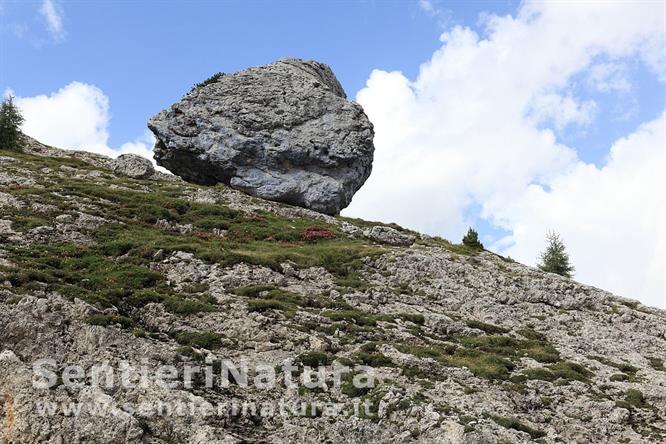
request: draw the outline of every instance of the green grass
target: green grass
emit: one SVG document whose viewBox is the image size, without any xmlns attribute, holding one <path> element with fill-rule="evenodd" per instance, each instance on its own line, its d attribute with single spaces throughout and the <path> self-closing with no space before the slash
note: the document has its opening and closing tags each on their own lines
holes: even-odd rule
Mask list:
<svg viewBox="0 0 666 444">
<path fill-rule="evenodd" d="M 503 417 L 495 415 L 488 415 L 494 422 L 503 427 L 516 430 L 523 432 L 528 433 L 532 439 L 540 438 L 546 436 L 546 433 L 532 428 L 522 423 L 515 419 L 511 418 Z"/>
<path fill-rule="evenodd" d="M 645 400 L 644 396 L 642 392 L 636 389 L 629 389 L 625 391 L 625 396 L 623 401 L 617 401 L 616 404 L 620 407 L 626 408 L 630 410 L 634 408 L 650 408 L 649 404 Z"/>
<path fill-rule="evenodd" d="M 553 372 L 556 377 L 568 381 L 573 381 L 590 382 L 590 379 L 593 375 L 593 373 L 580 364 L 575 363 L 568 361 L 561 361 L 547 367 L 548 369 Z"/>
<path fill-rule="evenodd" d="M 423 315 L 417 314 L 409 314 L 405 313 L 403 314 L 399 314 L 398 317 L 403 320 L 406 321 L 411 322 L 418 325 L 424 325 L 425 323 L 425 318 Z"/>
<path fill-rule="evenodd" d="M 87 323 L 91 325 L 105 326 L 109 326 L 119 324 L 124 328 L 128 328 L 134 325 L 134 321 L 128 317 L 117 315 L 111 315 L 98 314 L 90 316 L 87 320 Z"/>
<path fill-rule="evenodd" d="M 117 223 L 106 224 L 89 233 L 97 243 L 92 246 L 67 244 L 53 245 L 7 246 L 8 258 L 17 266 L 3 270 L 18 295 L 36 289 L 56 291 L 71 299 L 78 298 L 103 308 L 117 307 L 120 316 L 131 317 L 148 303 L 162 303 L 168 311 L 181 316 L 218 310 L 216 301 L 204 294 L 205 286 L 186 288 L 181 292 L 176 292 L 168 286 L 162 274 L 151 269 L 152 256 L 161 249 L 166 256 L 175 251 L 191 252 L 198 258 L 225 266 L 243 263 L 263 265 L 279 271 L 282 262 L 291 261 L 298 268 L 321 266 L 333 273 L 340 287 L 370 288 L 358 273 L 362 258 L 383 253 L 384 249 L 360 240 L 350 239 L 335 226 L 306 218 L 288 218 L 265 212 L 246 214 L 221 205 L 192 202 L 182 197 L 185 190 L 195 191 L 199 186 L 156 181 L 137 181 L 124 178 L 102 179 L 98 184 L 85 179 L 56 178 L 43 189 L 36 187 L 7 187 L 2 189 L 29 201 L 55 204 L 60 210 L 54 214 L 75 214 L 78 202 L 87 202 L 91 207 L 87 212 Z M 260 297 L 252 292 L 259 289 L 253 288 L 249 292 L 237 294 L 249 297 L 252 310 L 266 310 L 269 306 L 289 312 L 302 308 L 323 309 L 352 309 L 344 301 L 331 299 L 322 295 L 302 297 L 266 287 L 270 295 Z M 22 153 L 10 153 L 19 160 L 21 167 L 37 171 L 45 167 L 56 169 L 65 164 L 84 172 L 98 168 L 76 159 L 55 159 Z M 52 216 L 17 212 L 9 215 L 16 229 L 26 230 L 53 223 Z M 164 231 L 153 226 L 159 218 L 181 224 L 192 224 L 195 232 L 185 235 Z M 304 230 L 314 227 L 330 230 L 336 237 L 304 241 Z M 366 314 L 356 313 L 361 323 L 375 325 L 378 318 L 362 321 Z M 212 229 L 228 229 L 228 235 L 223 238 L 214 235 Z M 405 315 L 403 319 L 419 323 L 420 316 Z M 333 316 L 349 319 L 345 314 Z"/>
<path fill-rule="evenodd" d="M 444 366 L 453 367 L 466 367 L 477 376 L 486 379 L 507 379 L 510 373 L 515 366 L 510 360 L 503 356 L 498 354 L 483 351 L 450 345 L 445 347 L 423 346 L 401 344 L 396 347 L 402 352 L 412 354 L 421 358 L 430 358 L 434 359 Z"/>
<path fill-rule="evenodd" d="M 343 379 L 341 387 L 341 392 L 347 396 L 351 398 L 359 398 L 367 395 L 372 389 L 372 387 L 356 387 L 353 382 L 353 379 L 356 374 L 354 373 L 347 373 L 343 375 Z"/>
<path fill-rule="evenodd" d="M 28 290 L 38 282 L 46 284 L 46 290 L 59 292 L 69 298 L 78 298 L 103 308 L 116 307 L 123 316 L 131 316 L 135 310 L 149 303 L 164 303 L 166 309 L 173 313 L 183 315 L 216 310 L 215 300 L 206 295 L 190 295 L 186 293 L 177 293 L 167 285 L 162 274 L 149 268 L 142 258 L 130 256 L 120 262 L 113 256 L 105 256 L 107 245 L 85 246 L 63 244 L 59 245 L 34 245 L 27 247 L 8 247 L 9 256 L 16 266 L 6 277 L 17 290 Z"/>
<path fill-rule="evenodd" d="M 469 337 L 459 337 L 457 341 L 466 347 L 475 349 L 508 357 L 529 357 L 540 362 L 557 362 L 560 357 L 559 352 L 549 343 L 540 341 L 528 340 L 522 340 L 504 336 L 473 336 Z"/>
<path fill-rule="evenodd" d="M 7 210 L 3 209 L 3 217 L 5 218 L 9 217 L 12 221 L 12 229 L 15 231 L 24 233 L 29 231 L 32 229 L 49 224 L 49 219 L 41 215 L 31 214 L 26 214 L 26 209 L 16 210 Z"/>
<path fill-rule="evenodd" d="M 183 332 L 175 334 L 176 341 L 181 345 L 212 350 L 219 348 L 222 344 L 222 337 L 216 333 L 210 332 Z"/>
<path fill-rule="evenodd" d="M 167 311 L 175 314 L 182 315 L 196 314 L 196 313 L 216 311 L 218 308 L 211 299 L 205 298 L 185 298 L 180 296 L 171 295 L 164 299 L 164 305 Z"/>
<path fill-rule="evenodd" d="M 20 161 L 19 164 L 22 167 L 28 167 L 34 171 L 38 171 L 44 168 L 58 169 L 62 166 L 66 166 L 76 168 L 84 172 L 97 169 L 98 168 L 82 160 L 72 157 L 57 157 L 38 156 L 28 153 L 2 149 L 0 147 L 0 156 L 12 157 Z"/>
<path fill-rule="evenodd" d="M 518 330 L 517 333 L 526 338 L 526 339 L 540 341 L 546 341 L 547 339 L 545 335 L 539 332 L 538 332 L 531 328 L 524 328 Z"/>
<path fill-rule="evenodd" d="M 478 329 L 483 331 L 488 334 L 501 334 L 508 333 L 509 330 L 502 327 L 487 323 L 475 320 L 467 320 L 466 325 L 470 328 Z"/>
<path fill-rule="evenodd" d="M 435 236 L 430 239 L 426 240 L 417 240 L 417 243 L 426 245 L 430 245 L 432 244 L 437 246 L 442 247 L 453 253 L 460 255 L 467 256 L 473 256 L 478 254 L 482 251 L 476 248 L 472 248 L 468 246 L 461 243 L 459 244 L 455 244 L 449 241 L 438 236 Z"/>
<path fill-rule="evenodd" d="M 609 377 L 610 381 L 618 382 L 619 381 L 628 381 L 632 378 L 628 375 L 623 373 L 618 373 L 620 374 L 614 374 Z"/>
<path fill-rule="evenodd" d="M 370 353 L 366 352 L 358 352 L 352 356 L 359 364 L 368 366 L 373 367 L 393 367 L 394 365 L 390 359 L 383 354 L 379 352 L 374 352 Z"/>
<path fill-rule="evenodd" d="M 560 378 L 578 378 L 582 375 L 587 375 L 585 369 L 576 367 L 572 369 L 571 365 L 560 360 L 559 352 L 548 342 L 531 340 L 524 340 L 503 336 L 474 336 L 452 337 L 448 338 L 449 344 L 437 345 L 424 345 L 401 343 L 396 345 L 399 351 L 423 358 L 432 358 L 444 366 L 457 367 L 466 367 L 474 374 L 479 377 L 492 380 L 507 380 L 516 366 L 513 360 L 526 356 L 544 363 L 553 363 L 546 369 L 529 371 L 523 378 L 553 380 Z M 411 369 L 410 372 L 417 376 L 418 369 Z M 574 372 L 579 369 L 580 375 Z"/>
<path fill-rule="evenodd" d="M 639 369 L 627 363 L 621 363 L 615 362 L 607 358 L 599 356 L 589 356 L 590 359 L 593 359 L 599 362 L 617 369 L 624 373 L 635 374 Z"/>
<path fill-rule="evenodd" d="M 198 203 L 179 198 L 180 190 L 150 182 L 151 193 L 123 190 L 111 190 L 106 186 L 73 181 L 63 185 L 63 192 L 83 198 L 89 198 L 101 203 L 101 216 L 125 222 L 125 225 L 106 225 L 99 229 L 96 238 L 106 245 L 109 254 L 124 254 L 129 252 L 143 257 L 162 248 L 167 253 L 178 250 L 191 252 L 203 259 L 227 265 L 244 262 L 268 266 L 277 270 L 282 262 L 290 260 L 300 267 L 322 266 L 340 277 L 346 276 L 360 266 L 360 258 L 380 253 L 382 249 L 357 240 L 352 240 L 337 231 L 337 227 L 305 218 L 285 218 L 264 211 L 249 216 L 221 205 Z M 159 218 L 182 224 L 193 224 L 195 231 L 192 235 L 181 235 L 162 231 L 152 226 Z M 303 231 L 315 225 L 336 233 L 336 238 L 303 242 Z M 225 239 L 213 237 L 210 231 L 213 227 L 230 230 Z"/>
<path fill-rule="evenodd" d="M 254 286 L 239 287 L 227 290 L 231 293 L 239 296 L 250 297 L 254 298 L 259 297 L 261 293 L 268 292 L 273 290 L 277 287 L 270 285 L 252 285 Z"/>
<path fill-rule="evenodd" d="M 316 306 L 320 303 L 318 299 L 314 299 L 305 298 L 301 295 L 268 285 L 255 285 L 257 286 L 240 287 L 229 290 L 230 293 L 249 298 L 248 302 L 248 310 L 251 312 L 265 312 L 271 310 L 276 310 L 284 312 L 289 317 L 293 317 L 298 310 L 302 307 L 309 306 Z"/>
<path fill-rule="evenodd" d="M 315 368 L 315 367 L 326 366 L 332 364 L 334 360 L 334 356 L 330 354 L 322 352 L 307 352 L 298 356 L 296 361 L 304 366 Z"/>
<path fill-rule="evenodd" d="M 360 350 L 352 355 L 352 359 L 359 364 L 374 367 L 390 367 L 394 366 L 393 362 L 383 354 L 377 350 L 378 343 L 374 342 L 370 342 L 363 345 Z"/>
<path fill-rule="evenodd" d="M 551 382 L 557 379 L 557 376 L 553 372 L 548 369 L 544 368 L 533 368 L 522 371 L 522 373 L 527 379 L 534 380 L 538 380 L 549 381 Z"/>
<path fill-rule="evenodd" d="M 590 378 L 594 375 L 587 369 L 579 364 L 567 361 L 561 361 L 550 365 L 545 368 L 539 368 L 525 369 L 522 373 L 527 379 L 548 381 L 551 382 L 560 380 L 565 383 L 573 381 L 590 382 Z"/>
<path fill-rule="evenodd" d="M 278 300 L 268 299 L 250 299 L 248 302 L 248 311 L 253 312 L 265 312 L 271 310 L 275 310 L 282 311 L 290 315 L 293 314 L 293 308 L 288 304 Z"/>
<path fill-rule="evenodd" d="M 384 322 L 395 323 L 397 319 L 410 322 L 422 326 L 425 322 L 423 315 L 417 314 L 402 313 L 388 314 L 374 314 L 356 309 L 343 303 L 337 308 L 342 308 L 337 310 L 325 310 L 320 314 L 335 322 L 346 322 L 357 326 L 370 327 L 376 327 L 378 322 Z"/>
<path fill-rule="evenodd" d="M 372 288 L 371 284 L 366 281 L 358 272 L 352 272 L 344 276 L 335 278 L 335 284 L 339 286 L 348 288 L 352 289 L 356 291 L 363 291 Z"/>
<path fill-rule="evenodd" d="M 648 361 L 652 367 L 654 369 L 658 371 L 666 372 L 666 366 L 665 368 L 663 359 L 655 357 L 647 357 Z"/>
</svg>

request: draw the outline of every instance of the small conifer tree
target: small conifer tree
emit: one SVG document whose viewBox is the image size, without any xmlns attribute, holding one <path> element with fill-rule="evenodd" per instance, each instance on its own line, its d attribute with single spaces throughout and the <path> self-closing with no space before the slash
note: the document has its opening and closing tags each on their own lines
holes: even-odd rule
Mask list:
<svg viewBox="0 0 666 444">
<path fill-rule="evenodd" d="M 474 249 L 478 249 L 482 250 L 484 248 L 482 243 L 479 241 L 478 234 L 474 229 L 470 227 L 466 235 L 464 236 L 462 241 L 464 245 Z"/>
<path fill-rule="evenodd" d="M 21 136 L 20 125 L 25 121 L 19 110 L 13 102 L 13 96 L 9 96 L 5 98 L 0 106 L 0 149 L 17 150 L 21 150 Z"/>
<path fill-rule="evenodd" d="M 547 237 L 548 244 L 545 251 L 540 254 L 540 261 L 537 265 L 540 270 L 548 272 L 554 273 L 571 278 L 575 269 L 573 265 L 571 265 L 569 256 L 567 252 L 564 244 L 559 235 L 554 232 L 548 232 Z"/>
</svg>

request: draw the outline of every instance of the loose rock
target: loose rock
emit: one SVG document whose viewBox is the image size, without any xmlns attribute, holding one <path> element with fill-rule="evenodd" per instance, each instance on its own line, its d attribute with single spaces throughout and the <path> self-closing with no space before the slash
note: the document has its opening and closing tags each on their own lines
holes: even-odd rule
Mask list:
<svg viewBox="0 0 666 444">
<path fill-rule="evenodd" d="M 151 161 L 141 156 L 133 154 L 121 154 L 113 163 L 112 168 L 115 173 L 121 175 L 136 179 L 148 179 L 155 174 L 155 170 Z"/>
</svg>

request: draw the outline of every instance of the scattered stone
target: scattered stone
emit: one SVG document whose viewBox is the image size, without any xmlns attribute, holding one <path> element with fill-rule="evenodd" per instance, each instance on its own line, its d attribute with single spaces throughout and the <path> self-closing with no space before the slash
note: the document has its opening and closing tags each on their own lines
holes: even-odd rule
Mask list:
<svg viewBox="0 0 666 444">
<path fill-rule="evenodd" d="M 19 209 L 23 207 L 23 203 L 10 194 L 8 193 L 0 192 L 0 208 L 10 208 Z"/>
<path fill-rule="evenodd" d="M 134 154 L 123 154 L 113 161 L 112 169 L 117 174 L 129 177 L 135 179 L 149 179 L 155 174 L 155 170 L 151 161 L 141 156 Z"/>
<path fill-rule="evenodd" d="M 364 230 L 363 234 L 367 237 L 377 242 L 383 243 L 394 246 L 410 246 L 416 241 L 415 236 L 409 234 L 405 234 L 393 228 L 384 226 L 376 226 Z"/>
<path fill-rule="evenodd" d="M 178 233 L 184 235 L 193 233 L 193 224 L 180 224 L 163 219 L 159 219 L 154 226 L 165 231 L 173 232 Z"/>
<path fill-rule="evenodd" d="M 153 260 L 157 261 L 161 261 L 164 259 L 165 255 L 165 254 L 163 249 L 159 249 L 153 256 Z"/>
<path fill-rule="evenodd" d="M 68 214 L 63 214 L 56 216 L 55 221 L 58 223 L 63 224 L 67 224 L 72 223 L 74 219 L 72 215 Z"/>
<path fill-rule="evenodd" d="M 78 228 L 86 230 L 94 230 L 105 224 L 110 222 L 106 219 L 101 217 L 88 214 L 84 213 L 80 213 L 78 217 L 74 223 Z"/>
<path fill-rule="evenodd" d="M 48 204 L 43 204 L 39 203 L 35 202 L 37 203 L 32 203 L 31 208 L 33 212 L 45 214 L 52 213 L 58 211 L 58 207 Z"/>
<path fill-rule="evenodd" d="M 10 220 L 0 219 L 0 235 L 11 235 L 15 234 L 15 232 L 12 228 L 12 221 Z"/>
</svg>

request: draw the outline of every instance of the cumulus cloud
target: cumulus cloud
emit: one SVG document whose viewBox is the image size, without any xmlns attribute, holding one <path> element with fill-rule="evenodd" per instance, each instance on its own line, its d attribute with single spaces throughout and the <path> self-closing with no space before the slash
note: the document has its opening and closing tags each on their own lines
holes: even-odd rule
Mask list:
<svg viewBox="0 0 666 444">
<path fill-rule="evenodd" d="M 109 100 L 100 89 L 92 85 L 78 82 L 73 82 L 49 95 L 41 95 L 30 97 L 17 97 L 16 102 L 21 109 L 26 120 L 23 126 L 23 131 L 39 140 L 51 145 L 63 147 L 81 148 L 85 147 L 95 151 L 103 150 L 106 146 L 109 135 L 108 131 L 109 113 Z"/>
<path fill-rule="evenodd" d="M 620 63 L 600 63 L 591 67 L 587 79 L 587 85 L 594 90 L 605 93 L 610 92 L 629 92 L 631 89 L 631 83 L 628 78 L 627 73 L 627 69 L 625 65 Z"/>
<path fill-rule="evenodd" d="M 43 0 L 38 10 L 46 22 L 47 29 L 55 42 L 63 40 L 65 36 L 65 32 L 63 24 L 63 17 L 62 8 L 52 0 Z"/>
<path fill-rule="evenodd" d="M 546 94 L 535 98 L 532 103 L 528 113 L 534 120 L 535 124 L 541 124 L 550 122 L 559 130 L 571 124 L 576 124 L 582 126 L 590 124 L 594 117 L 597 107 L 596 103 L 591 100 L 580 103 L 570 96 L 565 97 L 558 94 Z"/>
<path fill-rule="evenodd" d="M 644 124 L 632 134 L 619 140 L 612 146 L 608 160 L 602 168 L 577 161 L 573 167 L 550 182 L 548 191 L 538 185 L 529 185 L 521 199 L 491 210 L 499 224 L 512 231 L 512 246 L 505 251 L 513 257 L 530 263 L 535 259 L 535 246 L 544 246 L 544 227 L 556 229 L 565 240 L 581 280 L 595 283 L 628 297 L 637 298 L 650 305 L 665 307 L 666 283 L 665 241 L 666 211 L 666 189 L 664 179 L 666 136 L 666 113 L 653 121 Z"/>
<path fill-rule="evenodd" d="M 22 128 L 25 133 L 42 142 L 56 147 L 85 150 L 113 157 L 123 153 L 139 154 L 152 160 L 152 148 L 155 143 L 151 133 L 147 131 L 132 141 L 125 143 L 117 150 L 108 146 L 110 117 L 108 97 L 96 86 L 78 82 L 73 82 L 51 94 L 28 97 L 17 97 L 15 102 L 26 118 Z"/>
<path fill-rule="evenodd" d="M 597 104 L 579 99 L 572 92 L 572 79 L 604 59 L 618 63 L 627 58 L 640 59 L 661 78 L 666 29 L 661 5 L 655 3 L 523 2 L 515 16 L 484 15 L 485 31 L 483 35 L 458 25 L 442 36 L 442 46 L 421 66 L 416 80 L 407 79 L 402 73 L 374 70 L 357 98 L 376 127 L 374 172 L 344 214 L 392 221 L 456 240 L 460 239 L 471 219 L 470 208 L 480 212 L 481 217 L 512 234 L 496 242 L 495 247 L 528 263 L 534 263 L 548 229 L 560 230 L 572 250 L 579 280 L 658 305 L 664 305 L 664 245 L 654 240 L 664 234 L 656 214 L 663 214 L 664 189 L 663 176 L 663 141 L 654 127 L 664 123 L 662 118 L 638 130 L 636 134 L 652 133 L 644 139 L 634 135 L 615 144 L 603 169 L 580 162 L 576 149 L 558 141 L 555 131 L 569 125 L 588 125 L 596 116 Z M 661 177 L 641 173 L 635 157 L 616 153 L 633 151 L 629 148 L 616 148 L 636 144 L 654 144 L 651 168 L 659 170 Z M 643 202 L 656 205 L 633 205 L 615 195 L 630 177 Z M 604 231 L 622 233 L 615 238 L 596 236 L 591 223 L 602 224 Z M 643 277 L 650 285 L 638 285 L 637 269 L 645 270 Z M 583 200 L 589 207 L 585 218 L 577 219 Z M 627 253 L 626 259 L 612 260 L 607 256 L 611 245 L 618 258 Z M 553 204 L 551 212 L 542 208 Z"/>
</svg>

